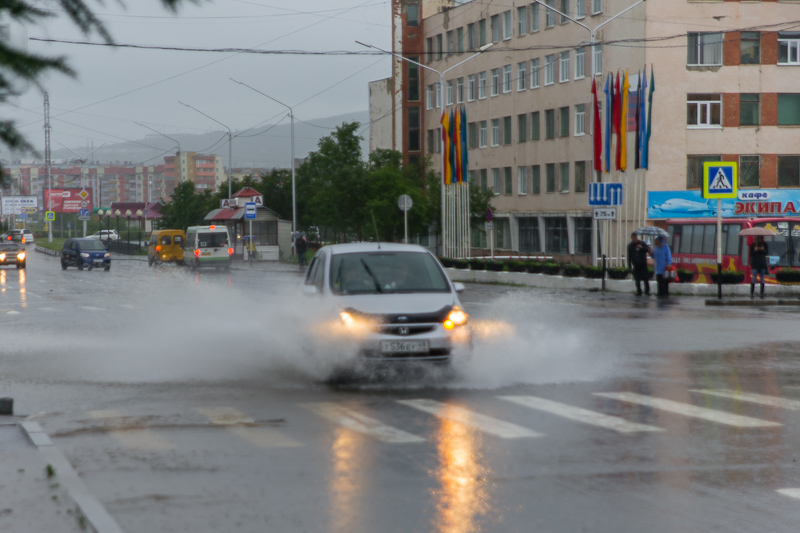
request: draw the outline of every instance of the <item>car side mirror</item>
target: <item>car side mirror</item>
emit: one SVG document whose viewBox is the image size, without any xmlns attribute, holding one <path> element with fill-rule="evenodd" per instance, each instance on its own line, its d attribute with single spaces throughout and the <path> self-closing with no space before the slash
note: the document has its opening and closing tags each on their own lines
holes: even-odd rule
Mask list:
<svg viewBox="0 0 800 533">
<path fill-rule="evenodd" d="M 313 285 L 304 285 L 302 291 L 303 295 L 308 296 L 314 296 L 318 294 L 317 286 Z"/>
<path fill-rule="evenodd" d="M 453 286 L 456 292 L 459 293 L 464 292 L 465 288 L 464 284 L 460 282 L 455 282 L 454 281 Z"/>
</svg>

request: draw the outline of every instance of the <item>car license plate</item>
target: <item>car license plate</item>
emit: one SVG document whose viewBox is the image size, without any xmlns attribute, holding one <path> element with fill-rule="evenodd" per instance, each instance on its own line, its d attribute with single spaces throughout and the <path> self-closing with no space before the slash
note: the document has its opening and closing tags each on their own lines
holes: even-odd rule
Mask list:
<svg viewBox="0 0 800 533">
<path fill-rule="evenodd" d="M 425 353 L 429 352 L 429 340 L 407 341 L 399 341 L 385 340 L 381 342 L 381 352 L 386 353 Z"/>
</svg>

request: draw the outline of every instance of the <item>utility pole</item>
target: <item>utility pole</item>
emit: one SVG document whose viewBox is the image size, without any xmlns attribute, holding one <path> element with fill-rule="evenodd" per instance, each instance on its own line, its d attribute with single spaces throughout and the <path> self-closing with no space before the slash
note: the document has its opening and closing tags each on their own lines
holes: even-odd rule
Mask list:
<svg viewBox="0 0 800 533">
<path fill-rule="evenodd" d="M 45 141 L 45 159 L 46 173 L 48 192 L 47 213 L 51 210 L 52 201 L 51 198 L 51 189 L 52 185 L 51 180 L 51 162 L 50 139 L 50 114 L 49 95 L 45 90 L 44 95 L 44 119 Z M 48 242 L 52 243 L 53 239 L 52 228 L 54 220 L 47 220 L 48 232 Z"/>
</svg>

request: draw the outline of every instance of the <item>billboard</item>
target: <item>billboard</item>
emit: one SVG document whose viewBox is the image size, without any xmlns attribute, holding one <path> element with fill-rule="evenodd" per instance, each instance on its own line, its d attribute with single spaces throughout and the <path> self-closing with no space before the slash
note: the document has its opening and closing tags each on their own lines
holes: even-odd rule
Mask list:
<svg viewBox="0 0 800 533">
<path fill-rule="evenodd" d="M 74 189 L 44 189 L 44 200 L 43 209 L 59 213 L 79 213 L 81 209 L 91 209 L 92 202 L 91 191 L 76 188 Z"/>
<path fill-rule="evenodd" d="M 800 196 L 797 189 L 746 189 L 739 190 L 736 198 L 726 198 L 721 200 L 722 217 L 795 217 L 800 215 Z M 717 218 L 717 203 L 715 199 L 705 200 L 699 190 L 685 190 L 681 191 L 648 191 L 648 219 L 689 218 Z"/>
<path fill-rule="evenodd" d="M 2 215 L 19 215 L 23 213 L 30 213 L 32 208 L 34 213 L 36 212 L 38 205 L 38 198 L 35 196 L 4 196 L 2 199 Z"/>
</svg>

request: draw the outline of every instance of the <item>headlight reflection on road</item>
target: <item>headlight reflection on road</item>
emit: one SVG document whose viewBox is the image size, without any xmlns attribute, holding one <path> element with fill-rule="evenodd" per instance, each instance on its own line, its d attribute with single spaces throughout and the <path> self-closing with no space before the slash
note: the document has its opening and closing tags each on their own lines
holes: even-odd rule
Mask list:
<svg viewBox="0 0 800 533">
<path fill-rule="evenodd" d="M 19 279 L 20 287 L 19 291 L 20 293 L 20 298 L 22 307 L 26 307 L 27 301 L 26 290 L 25 286 L 26 276 L 26 272 L 23 268 L 18 270 L 19 275 Z"/>
<path fill-rule="evenodd" d="M 439 427 L 437 447 L 440 463 L 436 474 L 440 487 L 436 490 L 438 511 L 433 530 L 443 533 L 458 533 L 476 530 L 475 518 L 485 514 L 489 508 L 489 497 L 483 485 L 488 472 L 480 462 L 481 458 L 479 453 L 474 431 L 463 425 L 443 417 Z"/>
<path fill-rule="evenodd" d="M 330 496 L 331 505 L 329 511 L 332 521 L 331 531 L 364 531 L 363 524 L 357 523 L 358 517 L 363 517 L 364 513 L 360 508 L 365 492 L 368 488 L 364 486 L 365 477 L 360 473 L 364 471 L 369 471 L 369 466 L 365 461 L 366 457 L 363 438 L 353 432 L 346 429 L 339 429 L 331 450 L 332 466 L 333 471 L 330 480 Z"/>
</svg>

